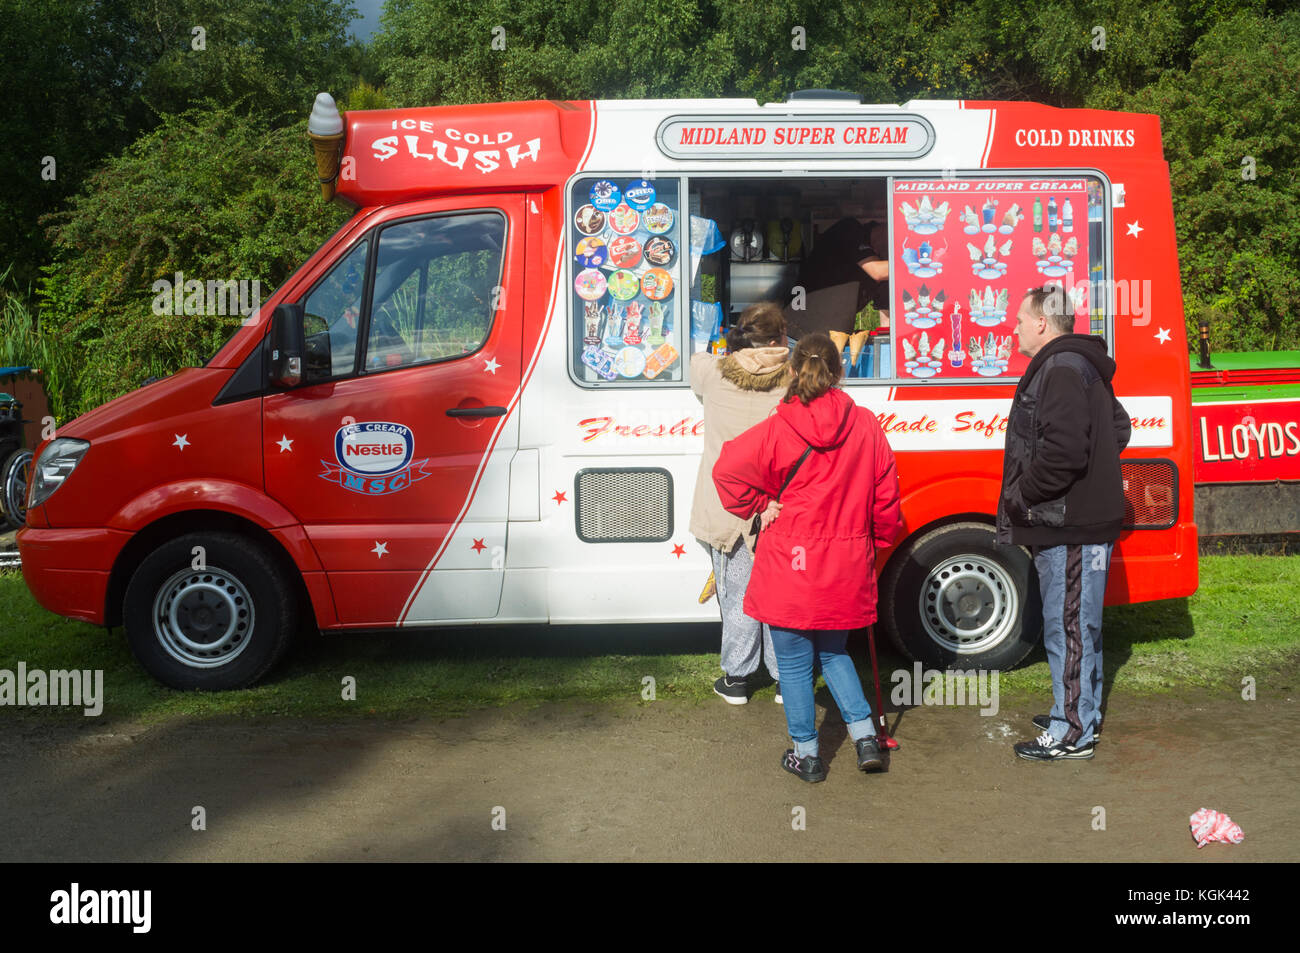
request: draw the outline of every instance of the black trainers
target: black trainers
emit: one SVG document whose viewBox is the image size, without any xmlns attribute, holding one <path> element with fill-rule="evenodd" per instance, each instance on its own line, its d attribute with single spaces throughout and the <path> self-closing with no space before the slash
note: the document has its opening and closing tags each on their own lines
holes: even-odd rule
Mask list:
<svg viewBox="0 0 1300 953">
<path fill-rule="evenodd" d="M 886 755 L 881 749 L 875 736 L 870 736 L 855 741 L 858 769 L 865 772 L 882 772 L 887 770 L 887 762 Z"/>
<path fill-rule="evenodd" d="M 1013 745 L 1016 755 L 1022 759 L 1036 761 L 1077 760 L 1091 759 L 1094 755 L 1095 744 L 1091 742 L 1081 746 L 1070 746 L 1056 740 L 1045 731 L 1032 742 L 1019 742 Z"/>
<path fill-rule="evenodd" d="M 777 680 L 776 686 L 776 690 L 774 700 L 775 704 L 783 704 L 783 698 L 781 690 L 780 682 Z"/>
<path fill-rule="evenodd" d="M 1051 718 L 1050 714 L 1041 714 L 1033 717 L 1032 724 L 1040 730 L 1045 732 L 1050 730 L 1050 724 Z M 1098 717 L 1093 736 L 1095 740 L 1099 740 L 1099 737 L 1102 732 L 1102 718 Z"/>
<path fill-rule="evenodd" d="M 742 705 L 747 703 L 748 699 L 747 682 L 745 678 L 734 678 L 725 675 L 714 682 L 714 691 L 728 703 L 734 705 Z"/>
<path fill-rule="evenodd" d="M 827 775 L 824 764 L 818 756 L 797 757 L 793 749 L 787 749 L 782 758 L 781 764 L 782 768 L 807 782 L 820 782 L 825 780 Z"/>
</svg>

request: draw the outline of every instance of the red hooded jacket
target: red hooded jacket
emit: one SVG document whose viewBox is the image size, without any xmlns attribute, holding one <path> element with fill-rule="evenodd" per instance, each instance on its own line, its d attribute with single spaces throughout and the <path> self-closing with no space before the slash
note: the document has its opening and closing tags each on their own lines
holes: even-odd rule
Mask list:
<svg viewBox="0 0 1300 953">
<path fill-rule="evenodd" d="M 712 475 L 724 509 L 746 519 L 764 510 L 808 446 L 813 448 L 781 496 L 782 512 L 760 536 L 753 570 L 744 601 L 744 611 L 753 618 L 784 629 L 852 629 L 869 625 L 877 619 L 876 550 L 891 545 L 902 529 L 900 496 L 894 456 L 875 416 L 835 387 L 805 406 L 797 399 L 779 405 L 775 415 L 723 445 Z"/>
</svg>

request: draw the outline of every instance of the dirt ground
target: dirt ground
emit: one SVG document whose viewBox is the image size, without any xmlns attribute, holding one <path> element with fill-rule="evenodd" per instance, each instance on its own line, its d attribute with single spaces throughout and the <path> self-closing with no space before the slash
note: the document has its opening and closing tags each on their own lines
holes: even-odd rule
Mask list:
<svg viewBox="0 0 1300 953">
<path fill-rule="evenodd" d="M 861 775 L 850 743 L 824 689 L 818 695 L 822 753 L 829 761 L 828 781 L 804 784 L 777 766 L 787 742 L 782 711 L 765 693 L 744 707 L 663 700 L 634 706 L 559 704 L 485 711 L 450 720 L 352 724 L 210 722 L 147 727 L 29 716 L 8 719 L 0 743 L 0 861 L 859 860 L 1295 861 L 1300 858 L 1299 707 L 1292 698 L 1110 699 L 1102 742 L 1092 762 L 1040 764 L 1015 759 L 1010 744 L 1031 735 L 1031 706 L 983 717 L 974 707 L 916 708 L 903 713 L 896 732 L 903 743 L 887 775 Z M 1201 806 L 1228 812 L 1246 831 L 1244 844 L 1194 847 L 1187 817 Z M 194 806 L 205 808 L 206 831 L 191 829 Z"/>
</svg>

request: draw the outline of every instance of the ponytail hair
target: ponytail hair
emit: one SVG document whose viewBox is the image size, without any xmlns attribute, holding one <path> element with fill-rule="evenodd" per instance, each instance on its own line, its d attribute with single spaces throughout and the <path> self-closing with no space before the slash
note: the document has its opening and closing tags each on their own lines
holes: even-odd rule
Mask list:
<svg viewBox="0 0 1300 953">
<path fill-rule="evenodd" d="M 808 335 L 799 340 L 794 350 L 791 362 L 793 374 L 783 402 L 788 402 L 797 397 L 805 406 L 837 384 L 842 377 L 842 364 L 839 350 L 825 333 L 817 332 Z"/>
<path fill-rule="evenodd" d="M 736 324 L 727 335 L 728 350 L 732 352 L 747 348 L 774 346 L 787 346 L 787 335 L 785 317 L 782 307 L 777 303 L 765 301 L 750 306 L 742 312 Z"/>
</svg>

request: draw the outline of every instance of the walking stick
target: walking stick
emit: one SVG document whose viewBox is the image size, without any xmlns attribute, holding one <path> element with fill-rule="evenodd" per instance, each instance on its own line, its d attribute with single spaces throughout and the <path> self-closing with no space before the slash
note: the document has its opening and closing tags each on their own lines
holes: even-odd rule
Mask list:
<svg viewBox="0 0 1300 953">
<path fill-rule="evenodd" d="M 874 641 L 874 626 L 868 626 L 868 639 L 875 692 L 878 745 L 887 750 L 898 750 L 901 744 L 888 733 L 887 721 L 883 708 L 877 659 Z"/>
</svg>

